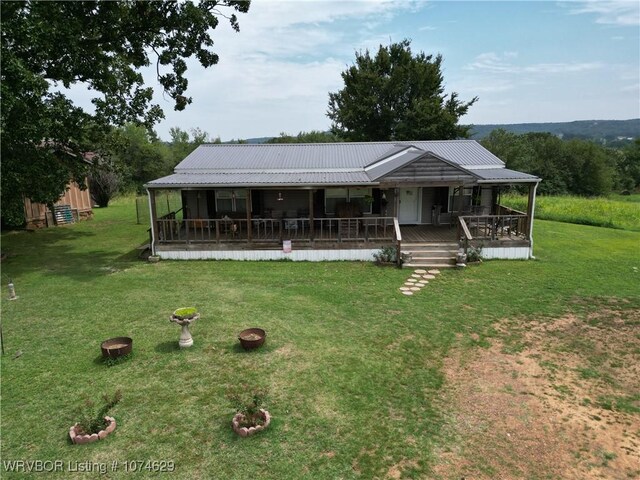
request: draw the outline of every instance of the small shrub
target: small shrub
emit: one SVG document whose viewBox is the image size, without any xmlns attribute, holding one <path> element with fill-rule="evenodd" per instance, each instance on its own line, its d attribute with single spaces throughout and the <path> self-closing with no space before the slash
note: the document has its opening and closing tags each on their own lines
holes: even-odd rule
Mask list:
<svg viewBox="0 0 640 480">
<path fill-rule="evenodd" d="M 77 434 L 92 434 L 97 433 L 106 428 L 108 425 L 104 418 L 109 412 L 122 398 L 122 392 L 118 389 L 111 398 L 107 393 L 102 396 L 104 404 L 97 410 L 94 402 L 90 399 L 86 399 L 84 404 L 79 413 Z"/>
<path fill-rule="evenodd" d="M 379 252 L 373 254 L 376 263 L 380 264 L 383 263 L 395 263 L 397 260 L 397 248 L 392 246 L 386 246 L 381 248 Z"/>
<path fill-rule="evenodd" d="M 252 387 L 245 384 L 237 387 L 227 395 L 236 413 L 241 413 L 244 417 L 240 423 L 239 427 L 250 427 L 260 425 L 264 423 L 260 410 L 266 402 L 267 394 L 266 389 Z"/>
<path fill-rule="evenodd" d="M 479 245 L 475 247 L 471 246 L 470 246 L 467 251 L 467 262 L 478 262 L 482 261 L 482 253 L 483 245 Z"/>
</svg>

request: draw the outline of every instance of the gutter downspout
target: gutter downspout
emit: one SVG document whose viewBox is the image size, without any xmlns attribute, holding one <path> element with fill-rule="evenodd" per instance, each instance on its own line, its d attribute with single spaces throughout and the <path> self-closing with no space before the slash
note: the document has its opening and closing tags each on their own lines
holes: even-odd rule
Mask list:
<svg viewBox="0 0 640 480">
<path fill-rule="evenodd" d="M 152 203 L 151 194 L 148 188 L 145 190 L 147 191 L 149 207 L 150 217 L 151 242 L 150 249 L 151 247 L 151 255 L 156 256 L 155 247 L 155 232 L 153 227 L 154 219 L 154 211 L 152 207 Z"/>
<path fill-rule="evenodd" d="M 534 185 L 533 190 L 531 210 L 530 221 L 530 230 L 529 234 L 530 248 L 530 259 L 535 259 L 535 256 L 533 254 L 533 225 L 534 219 L 535 205 L 537 193 L 537 187 L 539 183 L 537 181 Z"/>
</svg>

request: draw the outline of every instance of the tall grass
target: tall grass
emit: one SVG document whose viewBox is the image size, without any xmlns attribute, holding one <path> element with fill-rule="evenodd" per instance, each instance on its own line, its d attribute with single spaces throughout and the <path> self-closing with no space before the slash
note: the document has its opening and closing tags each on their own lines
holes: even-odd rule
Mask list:
<svg viewBox="0 0 640 480">
<path fill-rule="evenodd" d="M 541 219 L 587 225 L 636 231 L 640 231 L 640 195 L 631 195 L 629 196 L 621 196 L 589 198 L 570 196 L 541 196 L 536 199 L 536 206 L 535 217 Z M 517 210 L 526 211 L 527 197 L 518 195 L 503 195 L 501 203 Z"/>
</svg>

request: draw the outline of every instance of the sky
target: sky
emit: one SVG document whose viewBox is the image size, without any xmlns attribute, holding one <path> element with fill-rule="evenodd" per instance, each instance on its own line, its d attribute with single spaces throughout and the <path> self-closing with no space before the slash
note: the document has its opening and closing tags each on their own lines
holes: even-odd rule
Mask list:
<svg viewBox="0 0 640 480">
<path fill-rule="evenodd" d="M 354 63 L 355 51 L 376 51 L 380 46 L 410 38 L 413 53 L 442 54 L 445 93 L 457 92 L 462 101 L 480 97 L 461 120 L 462 124 L 487 124 L 566 121 L 598 119 L 627 119 L 640 117 L 640 4 L 637 0 L 555 1 L 482 1 L 340 0 L 253 0 L 249 13 L 239 14 L 240 32 L 234 32 L 224 20 L 213 32 L 214 50 L 220 57 L 220 63 L 205 70 L 194 60 L 188 62 L 188 94 L 194 102 L 181 112 L 174 112 L 171 100 L 163 96 L 151 70 L 145 72 L 145 80 L 156 89 L 155 100 L 165 111 L 166 119 L 155 126 L 160 138 L 168 139 L 171 126 L 189 130 L 197 127 L 224 141 L 314 130 L 328 130 L 331 123 L 327 116 L 328 94 L 343 88 L 341 73 Z"/>
</svg>

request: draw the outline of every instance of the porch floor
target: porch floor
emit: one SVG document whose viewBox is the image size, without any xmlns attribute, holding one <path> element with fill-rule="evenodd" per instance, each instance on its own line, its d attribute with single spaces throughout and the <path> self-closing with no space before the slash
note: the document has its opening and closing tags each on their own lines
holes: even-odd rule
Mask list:
<svg viewBox="0 0 640 480">
<path fill-rule="evenodd" d="M 402 243 L 453 243 L 457 241 L 457 229 L 444 225 L 437 226 L 431 225 L 403 225 L 400 227 L 402 238 Z"/>
</svg>

